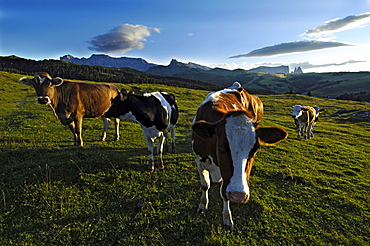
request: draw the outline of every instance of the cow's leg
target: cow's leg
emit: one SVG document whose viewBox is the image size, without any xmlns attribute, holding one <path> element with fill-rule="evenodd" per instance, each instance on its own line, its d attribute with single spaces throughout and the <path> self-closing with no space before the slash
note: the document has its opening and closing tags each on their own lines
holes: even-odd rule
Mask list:
<svg viewBox="0 0 370 246">
<path fill-rule="evenodd" d="M 202 193 L 200 200 L 200 203 L 198 207 L 197 212 L 201 214 L 205 213 L 208 209 L 209 198 L 208 197 L 208 191 L 210 187 L 210 182 L 209 171 L 204 167 L 208 164 L 205 163 L 209 162 L 209 160 L 201 161 L 203 160 L 199 155 L 195 155 L 195 160 L 200 178 Z"/>
<path fill-rule="evenodd" d="M 115 141 L 118 141 L 120 139 L 119 128 L 120 119 L 118 118 L 116 118 L 114 119 L 115 123 Z"/>
<path fill-rule="evenodd" d="M 166 138 L 164 133 L 162 133 L 159 138 L 159 142 L 157 147 L 158 161 L 158 169 L 161 171 L 165 170 L 164 169 L 164 165 L 162 157 L 163 155 L 163 146 Z"/>
<path fill-rule="evenodd" d="M 84 118 L 80 117 L 77 117 L 75 121 L 75 131 L 77 136 L 77 140 L 75 144 L 77 146 L 83 146 L 82 133 L 82 119 Z"/>
<path fill-rule="evenodd" d="M 102 118 L 104 126 L 103 131 L 101 137 L 101 141 L 105 141 L 106 139 L 107 132 L 110 124 L 110 120 L 108 119 L 103 115 L 101 118 Z"/>
<path fill-rule="evenodd" d="M 298 128 L 298 135 L 297 137 L 299 140 L 303 132 L 303 126 L 300 124 Z"/>
<path fill-rule="evenodd" d="M 78 139 L 75 129 L 75 123 L 73 120 L 68 126 L 70 129 L 74 137 L 74 145 L 77 145 L 77 141 Z"/>
<path fill-rule="evenodd" d="M 174 125 L 171 129 L 171 144 L 172 152 L 170 153 L 174 154 L 177 153 L 176 147 L 175 136 L 175 127 Z"/>
<path fill-rule="evenodd" d="M 222 211 L 223 217 L 223 224 L 225 228 L 231 231 L 235 230 L 234 229 L 234 224 L 232 218 L 232 216 L 230 208 L 230 202 L 227 200 L 223 200 L 223 213 Z"/>
<path fill-rule="evenodd" d="M 150 155 L 148 169 L 149 172 L 153 172 L 154 170 L 154 156 L 153 151 L 154 147 L 153 146 L 154 142 L 152 138 L 144 131 L 144 137 L 146 141 L 148 150 L 149 152 L 149 157 Z"/>
<path fill-rule="evenodd" d="M 313 137 L 313 131 L 312 133 L 313 125 L 311 122 L 309 125 L 308 123 L 308 134 L 307 135 L 309 140 L 311 137 Z"/>
<path fill-rule="evenodd" d="M 168 128 L 165 132 L 164 130 L 165 140 L 164 147 L 164 151 L 165 153 L 169 153 L 169 145 L 168 141 L 169 143 L 168 138 L 169 140 L 168 135 Z"/>
<path fill-rule="evenodd" d="M 303 128 L 303 132 L 302 133 L 305 139 L 309 138 L 308 137 L 308 128 L 307 124 L 304 124 Z"/>
</svg>

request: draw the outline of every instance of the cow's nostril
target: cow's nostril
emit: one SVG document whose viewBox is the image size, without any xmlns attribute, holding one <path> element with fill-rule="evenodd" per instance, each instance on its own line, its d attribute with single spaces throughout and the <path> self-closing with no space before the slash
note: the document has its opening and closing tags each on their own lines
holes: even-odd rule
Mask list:
<svg viewBox="0 0 370 246">
<path fill-rule="evenodd" d="M 46 98 L 38 98 L 38 102 L 41 104 L 46 104 L 48 101 L 48 99 Z"/>
</svg>

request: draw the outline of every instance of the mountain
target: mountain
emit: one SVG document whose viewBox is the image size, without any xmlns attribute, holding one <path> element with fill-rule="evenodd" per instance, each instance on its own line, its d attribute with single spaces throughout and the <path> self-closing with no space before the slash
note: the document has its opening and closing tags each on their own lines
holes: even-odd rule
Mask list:
<svg viewBox="0 0 370 246">
<path fill-rule="evenodd" d="M 303 72 L 301 68 L 302 67 L 296 67 L 292 73 L 295 74 L 302 74 Z"/>
<path fill-rule="evenodd" d="M 289 74 L 289 66 L 281 66 L 273 67 L 261 66 L 256 68 L 250 69 L 247 71 L 256 72 L 270 73 L 281 74 Z"/>
<path fill-rule="evenodd" d="M 73 63 L 81 65 L 85 65 L 98 66 L 109 67 L 120 68 L 127 67 L 132 68 L 136 70 L 142 71 L 146 71 L 149 68 L 156 65 L 157 64 L 149 63 L 145 60 L 141 58 L 135 58 L 123 57 L 117 58 L 102 54 L 94 54 L 89 58 L 78 58 L 74 57 L 71 55 L 66 55 L 62 57 L 60 57 L 60 60 L 62 60 Z"/>
</svg>

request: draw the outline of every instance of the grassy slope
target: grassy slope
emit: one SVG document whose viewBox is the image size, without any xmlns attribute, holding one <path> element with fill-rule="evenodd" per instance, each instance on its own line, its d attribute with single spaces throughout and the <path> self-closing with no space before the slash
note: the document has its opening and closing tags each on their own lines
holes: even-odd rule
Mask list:
<svg viewBox="0 0 370 246">
<path fill-rule="evenodd" d="M 367 245 L 369 241 L 369 159 L 370 119 L 351 117 L 330 116 L 341 109 L 370 110 L 370 103 L 329 100 L 293 95 L 260 96 L 265 106 L 264 126 L 278 125 L 284 127 L 290 134 L 288 139 L 275 146 L 263 147 L 257 155 L 251 178 L 251 201 L 247 204 L 231 204 L 237 231 L 230 233 L 220 228 L 222 203 L 218 193 L 219 184 L 212 185 L 210 196 L 210 211 L 204 216 L 197 216 L 196 211 L 200 196 L 199 179 L 191 152 L 190 139 L 190 124 L 197 107 L 208 92 L 152 85 L 130 86 L 134 89 L 144 92 L 161 90 L 174 93 L 177 97 L 180 110 L 180 118 L 177 131 L 178 154 L 165 155 L 166 171 L 151 173 L 145 172 L 148 157 L 145 143 L 139 126 L 129 121 L 121 122 L 121 141 L 113 142 L 113 128 L 110 129 L 107 142 L 98 142 L 102 128 L 101 120 L 85 119 L 83 135 L 86 147 L 80 148 L 72 147 L 72 136 L 68 129 L 57 121 L 46 106 L 36 104 L 33 90 L 15 82 L 21 76 L 0 72 L 1 125 L 0 150 L 2 160 L 0 176 L 0 245 L 7 245 L 187 245 L 238 245 L 242 244 L 259 245 Z M 291 106 L 296 104 L 317 105 L 326 109 L 314 130 L 315 136 L 312 140 L 298 140 L 290 117 Z M 143 206 L 136 207 L 143 200 Z"/>
</svg>

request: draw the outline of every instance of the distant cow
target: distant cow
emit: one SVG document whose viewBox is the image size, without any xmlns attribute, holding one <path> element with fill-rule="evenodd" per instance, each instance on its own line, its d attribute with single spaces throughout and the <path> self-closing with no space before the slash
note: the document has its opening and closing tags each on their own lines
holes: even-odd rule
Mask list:
<svg viewBox="0 0 370 246">
<path fill-rule="evenodd" d="M 111 105 L 113 98 L 117 96 L 119 92 L 119 90 L 116 86 L 107 84 L 81 83 L 66 81 L 59 77 L 53 78 L 46 72 L 36 73 L 33 79 L 26 77 L 21 78 L 19 81 L 26 85 L 33 86 L 37 94 L 39 103 L 49 105 L 57 119 L 59 119 L 63 125 L 68 125 L 74 136 L 74 144 L 77 146 L 83 146 L 82 133 L 82 124 L 83 118 L 95 118 L 102 117 L 104 124 L 104 129 L 101 138 L 103 142 L 105 139 L 109 124 L 109 120 L 103 115 Z M 116 131 L 116 140 L 119 140 L 119 119 L 115 119 Z"/>
<path fill-rule="evenodd" d="M 130 119 L 140 124 L 150 153 L 150 159 L 148 169 L 148 171 L 154 171 L 154 166 L 153 145 L 155 140 L 159 137 L 159 143 L 157 147 L 158 161 L 158 169 L 163 171 L 164 167 L 162 158 L 163 150 L 163 146 L 165 139 L 167 144 L 169 130 L 171 132 L 172 148 L 172 152 L 176 153 L 175 134 L 175 125 L 177 122 L 179 113 L 177 104 L 174 95 L 163 92 L 156 92 L 145 94 L 142 96 L 129 93 L 125 90 L 121 90 L 120 94 L 114 99 L 111 108 L 105 113 L 106 117 L 118 117 L 121 119 Z"/>
<path fill-rule="evenodd" d="M 316 117 L 316 110 L 312 107 L 308 106 L 296 105 L 292 107 L 293 112 L 292 113 L 292 117 L 296 126 L 298 131 L 298 135 L 297 138 L 299 138 L 303 135 L 305 139 L 309 139 L 313 136 L 312 129 L 315 123 Z"/>
<path fill-rule="evenodd" d="M 250 199 L 249 182 L 249 178 L 255 156 L 261 144 L 264 145 L 273 145 L 286 138 L 288 134 L 284 129 L 277 127 L 263 127 L 257 126 L 263 117 L 263 105 L 259 98 L 250 94 L 236 81 L 231 87 L 220 91 L 209 94 L 199 107 L 192 126 L 192 145 L 198 170 L 200 177 L 202 192 L 198 213 L 205 213 L 208 209 L 208 190 L 210 187 L 210 178 L 215 182 L 222 181 L 221 190 L 220 194 L 224 202 L 223 215 L 223 224 L 228 229 L 233 230 L 234 226 L 229 205 L 229 201 L 241 203 L 245 203 Z"/>
</svg>

